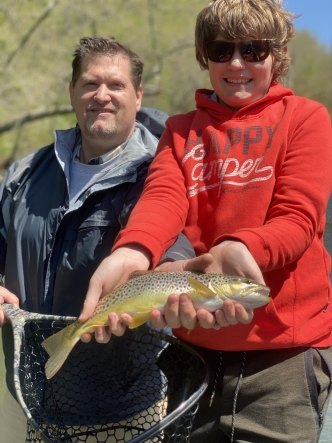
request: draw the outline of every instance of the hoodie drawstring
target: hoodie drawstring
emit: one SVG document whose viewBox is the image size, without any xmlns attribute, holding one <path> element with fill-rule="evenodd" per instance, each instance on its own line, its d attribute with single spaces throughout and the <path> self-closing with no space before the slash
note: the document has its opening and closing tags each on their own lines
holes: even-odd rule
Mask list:
<svg viewBox="0 0 332 443">
<path fill-rule="evenodd" d="M 234 393 L 233 401 L 232 414 L 232 421 L 231 432 L 230 443 L 234 443 L 235 425 L 235 418 L 237 402 L 238 397 L 241 385 L 243 380 L 245 367 L 246 365 L 246 353 L 247 352 L 243 351 L 239 375 L 238 378 Z"/>
<path fill-rule="evenodd" d="M 243 380 L 246 365 L 246 361 L 247 355 L 245 351 L 243 351 L 241 361 L 239 373 L 237 381 L 234 392 L 232 408 L 232 415 L 231 430 L 230 443 L 234 443 L 235 427 L 235 420 L 237 403 L 238 397 Z M 221 387 L 223 376 L 222 377 L 223 367 L 223 355 L 222 351 L 218 351 L 218 359 L 213 382 L 213 386 L 209 404 L 209 407 L 211 407 L 214 400 L 215 395 L 217 391 Z"/>
</svg>

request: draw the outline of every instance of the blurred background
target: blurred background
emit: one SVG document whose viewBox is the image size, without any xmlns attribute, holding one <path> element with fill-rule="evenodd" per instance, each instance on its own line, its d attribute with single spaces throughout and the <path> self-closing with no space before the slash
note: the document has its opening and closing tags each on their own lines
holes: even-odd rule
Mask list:
<svg viewBox="0 0 332 443">
<path fill-rule="evenodd" d="M 68 83 L 70 79 L 72 53 L 82 36 L 113 36 L 140 54 L 145 62 L 144 85 L 145 90 L 144 105 L 157 107 L 171 114 L 192 109 L 194 102 L 194 89 L 209 86 L 207 73 L 199 68 L 194 56 L 194 25 L 197 13 L 207 4 L 207 0 L 111 0 L 82 0 L 78 2 L 67 0 L 2 0 L 0 8 L 0 172 L 15 159 L 50 142 L 54 128 L 66 128 L 76 123 L 68 101 Z M 332 46 L 331 27 L 328 23 L 332 13 L 332 3 L 328 0 L 285 0 L 285 6 L 297 14 L 304 14 L 295 20 L 298 30 L 296 37 L 289 47 L 293 61 L 290 72 L 284 83 L 293 88 L 299 94 L 311 97 L 325 104 L 332 114 Z"/>
</svg>

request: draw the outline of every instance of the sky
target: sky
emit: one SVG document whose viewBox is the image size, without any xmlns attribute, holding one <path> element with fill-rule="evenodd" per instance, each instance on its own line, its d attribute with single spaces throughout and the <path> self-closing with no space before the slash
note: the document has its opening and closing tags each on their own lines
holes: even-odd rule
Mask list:
<svg viewBox="0 0 332 443">
<path fill-rule="evenodd" d="M 295 29 L 306 30 L 312 34 L 321 44 L 325 45 L 328 49 L 332 49 L 332 0 L 284 0 L 284 7 L 297 15 L 302 14 L 301 17 L 294 20 Z"/>
</svg>

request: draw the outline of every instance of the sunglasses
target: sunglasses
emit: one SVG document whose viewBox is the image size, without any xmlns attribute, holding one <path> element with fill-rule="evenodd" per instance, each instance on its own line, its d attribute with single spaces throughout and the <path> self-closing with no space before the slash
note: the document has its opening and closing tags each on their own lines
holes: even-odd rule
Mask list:
<svg viewBox="0 0 332 443">
<path fill-rule="evenodd" d="M 271 40 L 262 39 L 264 40 L 252 40 L 236 42 L 217 40 L 211 41 L 206 44 L 207 55 L 209 60 L 218 63 L 225 63 L 231 60 L 236 48 L 238 48 L 242 58 L 246 62 L 253 63 L 265 60 L 271 52 Z"/>
</svg>

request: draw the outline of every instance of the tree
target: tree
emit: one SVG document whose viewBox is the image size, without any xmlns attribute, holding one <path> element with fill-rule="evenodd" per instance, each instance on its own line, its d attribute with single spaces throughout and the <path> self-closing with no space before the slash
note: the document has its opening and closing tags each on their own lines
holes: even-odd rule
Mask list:
<svg viewBox="0 0 332 443">
<path fill-rule="evenodd" d="M 72 53 L 80 38 L 87 35 L 114 36 L 140 54 L 144 60 L 145 72 L 143 80 L 145 92 L 144 105 L 157 107 L 171 114 L 191 110 L 194 105 L 194 90 L 200 87 L 209 87 L 208 74 L 202 71 L 195 60 L 194 47 L 194 25 L 197 14 L 205 4 L 207 0 L 113 0 L 109 3 L 102 0 L 83 0 L 76 2 L 69 0 L 2 0 L 0 7 L 0 58 L 0 170 L 15 159 L 50 142 L 54 128 L 66 128 L 75 124 L 75 117 L 71 111 L 68 98 L 68 85 L 70 78 Z M 300 32 L 291 46 L 294 62 L 288 81 L 298 93 L 317 99 L 326 104 L 332 112 L 332 97 L 329 79 L 332 54 L 318 44 L 314 38 L 306 33 Z"/>
<path fill-rule="evenodd" d="M 305 30 L 299 33 L 290 46 L 290 53 L 293 62 L 288 80 L 289 85 L 300 95 L 312 98 L 324 104 L 329 110 L 332 115 L 332 83 L 331 79 L 332 67 L 332 51 L 319 44 L 315 38 Z"/>
<path fill-rule="evenodd" d="M 5 166 L 14 159 L 50 141 L 53 129 L 67 127 L 75 123 L 74 116 L 68 113 L 68 86 L 71 70 L 71 53 L 82 36 L 91 35 L 114 36 L 140 54 L 145 61 L 145 104 L 158 107 L 171 113 L 187 109 L 193 105 L 193 89 L 200 83 L 199 79 L 202 75 L 194 59 L 193 31 L 195 18 L 205 1 L 199 0 L 170 0 L 163 2 L 156 0 L 113 0 L 109 3 L 102 0 L 82 0 L 78 3 L 67 0 L 46 0 L 32 1 L 20 0 L 13 4 L 12 0 L 3 0 L 0 7 L 0 27 L 1 31 L 0 44 L 2 61 L 0 71 L 0 163 Z"/>
</svg>

